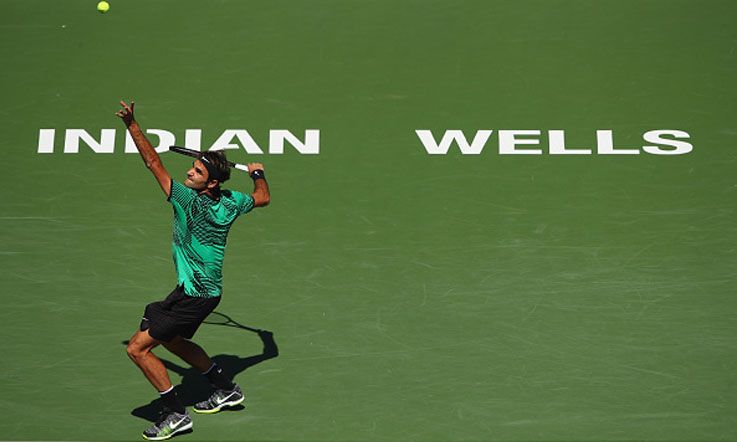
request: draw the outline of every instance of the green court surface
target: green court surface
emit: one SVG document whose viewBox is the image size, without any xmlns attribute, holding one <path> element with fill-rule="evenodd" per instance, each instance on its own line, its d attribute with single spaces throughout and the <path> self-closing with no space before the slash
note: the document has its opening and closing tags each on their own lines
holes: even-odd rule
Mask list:
<svg viewBox="0 0 737 442">
<path fill-rule="evenodd" d="M 127 357 L 123 342 L 135 332 L 145 305 L 168 294 L 176 282 L 171 256 L 171 207 L 136 153 L 124 153 L 124 126 L 114 115 L 120 99 L 136 99 L 136 115 L 143 128 L 170 131 L 182 145 L 187 130 L 200 129 L 205 150 L 227 129 L 247 130 L 265 153 L 248 155 L 244 148 L 228 150 L 230 160 L 264 162 L 272 191 L 272 204 L 240 219 L 231 230 L 224 268 L 224 298 L 218 309 L 246 325 L 273 331 L 280 355 L 264 361 L 258 334 L 205 323 L 194 338 L 230 371 L 247 392 L 246 408 L 210 416 L 194 415 L 194 432 L 174 440 L 326 441 L 737 441 L 737 234 L 735 215 L 737 147 L 737 3 L 730 1 L 511 1 L 393 0 L 238 1 L 110 0 L 110 13 L 98 14 L 94 1 L 0 0 L 0 118 L 3 181 L 0 210 L 0 440 L 139 440 L 158 395 Z M 465 155 L 454 143 L 445 155 L 429 155 L 415 130 L 430 130 L 438 142 L 446 130 L 462 130 L 470 142 L 478 130 L 493 130 L 482 153 Z M 686 131 L 692 151 L 678 156 L 645 153 L 644 133 L 654 130 Z M 160 348 L 188 406 L 206 394 L 205 380 Z M 288 130 L 303 142 L 308 129 L 320 130 L 319 154 L 303 154 L 287 143 L 283 155 L 268 151 L 270 130 Z M 83 129 L 99 143 L 102 129 L 116 129 L 113 153 L 96 153 L 83 141 L 77 153 L 63 153 L 70 129 Z M 538 130 L 539 145 L 520 145 L 519 149 L 542 149 L 542 155 L 504 155 L 498 149 L 505 130 Z M 550 130 L 564 130 L 566 147 L 593 150 L 591 155 L 549 155 Z M 611 130 L 614 149 L 635 149 L 639 155 L 597 155 L 597 131 Z M 172 176 L 182 179 L 190 160 L 165 152 L 161 155 Z M 52 153 L 38 153 L 41 129 L 56 129 Z M 235 171 L 228 187 L 250 192 L 251 180 Z"/>
</svg>

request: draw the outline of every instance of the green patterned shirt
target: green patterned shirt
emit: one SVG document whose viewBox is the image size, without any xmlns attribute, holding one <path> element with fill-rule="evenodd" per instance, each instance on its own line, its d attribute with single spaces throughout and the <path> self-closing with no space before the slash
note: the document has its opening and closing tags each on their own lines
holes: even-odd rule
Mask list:
<svg viewBox="0 0 737 442">
<path fill-rule="evenodd" d="M 229 190 L 222 190 L 220 200 L 216 201 L 204 194 L 200 195 L 195 191 L 172 179 L 169 201 L 172 205 L 174 214 L 172 251 L 179 284 L 183 284 L 186 295 L 196 297 L 216 297 L 222 294 L 222 268 L 227 237 L 230 227 L 239 215 L 249 212 L 254 206 L 254 201 L 251 195 Z"/>
</svg>

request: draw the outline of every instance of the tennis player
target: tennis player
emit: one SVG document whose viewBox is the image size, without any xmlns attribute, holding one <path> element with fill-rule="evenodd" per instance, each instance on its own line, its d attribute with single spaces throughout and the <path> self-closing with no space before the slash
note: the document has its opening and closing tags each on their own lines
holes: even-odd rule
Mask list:
<svg viewBox="0 0 737 442">
<path fill-rule="evenodd" d="M 224 152 L 207 152 L 194 161 L 182 183 L 172 179 L 155 150 L 145 136 L 134 117 L 134 101 L 129 106 L 121 100 L 122 108 L 116 114 L 125 124 L 147 168 L 152 172 L 173 208 L 173 255 L 177 276 L 177 286 L 164 300 L 147 305 L 139 329 L 130 340 L 127 349 L 128 355 L 158 391 L 165 405 L 160 418 L 142 434 L 147 440 L 163 440 L 192 428 L 192 420 L 178 397 L 163 362 L 151 351 L 160 344 L 205 375 L 215 389 L 208 399 L 193 406 L 194 411 L 200 413 L 215 413 L 226 407 L 231 407 L 244 401 L 244 393 L 208 356 L 200 346 L 190 340 L 201 323 L 218 305 L 222 292 L 222 267 L 227 235 L 234 221 L 254 208 L 266 206 L 271 201 L 262 163 L 247 164 L 255 188 L 250 195 L 221 188 L 221 184 L 229 179 L 230 171 Z"/>
</svg>

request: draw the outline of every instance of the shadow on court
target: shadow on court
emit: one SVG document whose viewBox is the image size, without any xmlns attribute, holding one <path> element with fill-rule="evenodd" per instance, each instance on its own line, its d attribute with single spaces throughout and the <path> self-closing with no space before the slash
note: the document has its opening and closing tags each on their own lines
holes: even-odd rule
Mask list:
<svg viewBox="0 0 737 442">
<path fill-rule="evenodd" d="M 227 316 L 213 311 L 211 315 L 214 319 L 208 318 L 205 324 L 225 326 L 237 328 L 257 334 L 263 343 L 263 353 L 245 357 L 225 354 L 210 356 L 212 360 L 220 366 L 226 374 L 233 378 L 247 369 L 261 362 L 278 356 L 278 348 L 271 331 L 256 329 L 239 324 Z M 181 382 L 176 388 L 183 405 L 187 407 L 208 398 L 212 391 L 212 387 L 205 376 L 195 369 L 186 365 L 182 366 L 161 357 L 157 355 L 162 361 L 168 370 L 172 371 L 182 376 Z M 161 399 L 156 399 L 131 411 L 132 415 L 153 422 L 159 417 L 159 413 L 163 406 Z M 229 410 L 241 410 L 246 407 L 239 405 Z M 247 389 L 244 387 L 244 393 L 248 396 Z M 128 345 L 128 341 L 123 341 L 124 345 Z M 224 317 L 228 321 L 221 321 Z"/>
</svg>

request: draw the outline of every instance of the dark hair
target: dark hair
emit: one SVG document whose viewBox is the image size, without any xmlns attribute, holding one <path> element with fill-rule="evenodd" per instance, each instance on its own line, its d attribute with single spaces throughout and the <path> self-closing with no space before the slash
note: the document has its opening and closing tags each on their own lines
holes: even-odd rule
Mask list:
<svg viewBox="0 0 737 442">
<path fill-rule="evenodd" d="M 218 180 L 221 184 L 230 178 L 230 168 L 226 157 L 224 151 L 209 151 L 202 154 L 203 160 L 209 163 L 207 168 L 209 173 L 208 180 Z M 210 172 L 211 168 L 212 168 L 215 173 Z"/>
</svg>

